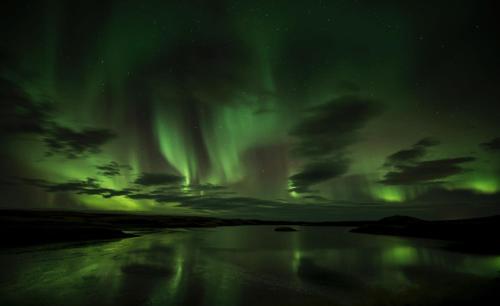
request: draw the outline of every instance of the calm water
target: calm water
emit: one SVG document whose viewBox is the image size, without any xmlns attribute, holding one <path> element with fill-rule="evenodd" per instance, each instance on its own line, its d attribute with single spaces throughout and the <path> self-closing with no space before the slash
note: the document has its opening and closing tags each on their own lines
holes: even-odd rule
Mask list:
<svg viewBox="0 0 500 306">
<path fill-rule="evenodd" d="M 497 286 L 500 267 L 500 256 L 484 256 L 463 254 L 446 251 L 444 242 L 348 233 L 348 228 L 303 227 L 297 232 L 274 232 L 273 227 L 256 226 L 252 227 L 227 227 L 156 233 L 140 237 L 105 243 L 10 250 L 0 252 L 0 305 L 228 305 L 307 305 L 430 305 L 434 302 L 473 299 L 489 294 Z"/>
</svg>

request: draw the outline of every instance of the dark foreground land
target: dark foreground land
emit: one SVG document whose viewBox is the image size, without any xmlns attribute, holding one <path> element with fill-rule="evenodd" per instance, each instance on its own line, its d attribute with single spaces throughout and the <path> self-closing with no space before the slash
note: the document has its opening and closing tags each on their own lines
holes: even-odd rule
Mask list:
<svg viewBox="0 0 500 306">
<path fill-rule="evenodd" d="M 394 216 L 375 221 L 308 222 L 240 219 L 229 219 L 206 217 L 184 216 L 145 215 L 117 213 L 50 211 L 3 210 L 0 213 L 0 229 L 3 235 L 2 246 L 19 246 L 57 242 L 73 242 L 93 240 L 105 240 L 126 238 L 135 236 L 139 233 L 164 229 L 252 225 L 270 225 L 277 226 L 276 231 L 296 231 L 292 226 L 339 226 L 354 227 L 353 232 L 357 233 L 400 236 L 445 240 L 454 242 L 453 247 L 460 251 L 487 252 L 500 253 L 500 216 L 458 220 L 428 221 L 406 216 Z"/>
<path fill-rule="evenodd" d="M 227 219 L 207 217 L 185 216 L 142 215 L 119 213 L 110 213 L 57 211 L 1 210 L 0 215 L 0 229 L 3 235 L 2 246 L 18 246 L 58 242 L 64 242 L 118 239 L 136 236 L 133 232 L 144 232 L 172 228 L 187 228 L 248 225 L 275 225 L 279 226 L 292 225 L 331 226 L 348 226 L 352 227 L 366 224 L 370 221 L 340 222 L 316 222 L 271 221 L 242 219 Z"/>
</svg>

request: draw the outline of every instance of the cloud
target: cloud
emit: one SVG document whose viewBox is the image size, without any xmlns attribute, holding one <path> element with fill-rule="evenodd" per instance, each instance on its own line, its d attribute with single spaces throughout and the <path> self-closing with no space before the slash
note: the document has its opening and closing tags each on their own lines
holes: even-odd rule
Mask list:
<svg viewBox="0 0 500 306">
<path fill-rule="evenodd" d="M 113 161 L 106 164 L 97 166 L 96 168 L 98 169 L 100 174 L 104 176 L 110 177 L 117 176 L 121 174 L 121 170 L 131 170 L 132 168 L 128 165 L 121 165 L 114 161 Z"/>
<path fill-rule="evenodd" d="M 80 192 L 86 190 L 94 189 L 100 187 L 97 180 L 92 178 L 87 178 L 86 180 L 78 181 L 78 180 L 66 182 L 67 183 L 54 184 L 50 184 L 46 185 L 46 190 L 49 192 L 60 192 L 71 191 Z"/>
<path fill-rule="evenodd" d="M 440 141 L 434 138 L 430 137 L 426 137 L 417 142 L 414 146 L 415 147 L 430 147 L 435 146 L 440 144 Z"/>
<path fill-rule="evenodd" d="M 56 126 L 46 132 L 44 140 L 48 148 L 47 155 L 60 154 L 71 159 L 78 158 L 88 154 L 100 153 L 100 147 L 114 139 L 117 136 L 109 130 L 103 129 L 90 128 L 78 131 L 65 127 L 60 126 Z"/>
<path fill-rule="evenodd" d="M 1 103 L 0 112 L 0 132 L 7 134 L 17 134 L 21 133 L 30 134 L 43 134 L 50 123 L 50 114 L 53 109 L 52 104 L 46 101 L 42 102 L 35 102 L 15 83 L 6 79 L 0 78 L 0 99 Z"/>
<path fill-rule="evenodd" d="M 227 211 L 247 211 L 251 212 L 257 209 L 266 209 L 279 207 L 283 207 L 283 204 L 279 202 L 248 197 L 228 197 L 224 198 L 216 197 L 193 197 L 185 199 L 182 203 L 182 207 L 187 207 L 198 210 Z"/>
<path fill-rule="evenodd" d="M 134 193 L 126 196 L 129 198 L 137 200 L 153 200 L 159 203 L 172 202 L 178 202 L 183 201 L 189 198 L 189 196 L 179 195 L 181 194 L 175 193 L 170 194 L 168 193 L 157 193 L 154 192 L 150 193 Z"/>
<path fill-rule="evenodd" d="M 476 159 L 472 157 L 463 157 L 459 158 L 453 158 L 425 161 L 417 162 L 411 165 L 400 165 L 396 166 L 396 170 L 386 173 L 383 180 L 380 182 L 386 185 L 408 185 L 437 182 L 435 180 L 443 179 L 458 174 L 463 173 L 465 170 L 460 166 L 464 163 L 472 162 Z"/>
<path fill-rule="evenodd" d="M 114 189 L 102 187 L 99 180 L 94 178 L 87 178 L 83 180 L 71 180 L 64 182 L 53 182 L 40 179 L 24 178 L 20 179 L 23 183 L 41 188 L 50 193 L 71 193 L 83 195 L 97 195 L 106 198 L 110 198 L 118 196 L 125 196 L 131 199 L 138 200 L 152 200 L 158 203 L 175 202 L 187 203 L 204 198 L 217 198 L 221 199 L 232 196 L 233 192 L 227 191 L 225 186 L 209 184 L 202 184 L 190 186 L 176 185 L 172 185 L 183 181 L 184 177 L 166 174 L 144 174 L 134 182 L 139 185 L 132 188 Z M 161 186 L 153 190 L 150 189 L 151 186 Z"/>
<path fill-rule="evenodd" d="M 114 133 L 107 129 L 89 128 L 78 131 L 55 123 L 54 116 L 54 108 L 52 103 L 46 100 L 36 101 L 25 92 L 26 91 L 13 82 L 0 77 L 0 100 L 2 104 L 0 108 L 0 134 L 6 135 L 29 134 L 41 136 L 47 147 L 47 155 L 59 154 L 72 159 L 100 152 L 100 147 L 116 137 Z"/>
<path fill-rule="evenodd" d="M 330 101 L 322 105 L 308 109 L 306 118 L 299 123 L 291 130 L 290 135 L 295 137 L 298 141 L 291 151 L 297 155 L 308 160 L 302 171 L 290 177 L 293 186 L 292 189 L 297 192 L 306 192 L 310 186 L 342 175 L 348 171 L 349 161 L 345 156 L 347 146 L 357 141 L 357 132 L 371 119 L 381 112 L 381 107 L 374 101 L 356 96 L 345 96 Z"/>
<path fill-rule="evenodd" d="M 438 140 L 430 137 L 426 137 L 415 143 L 411 148 L 398 151 L 388 156 L 383 166 L 390 169 L 384 176 L 380 183 L 387 185 L 394 185 L 433 184 L 442 183 L 438 180 L 444 179 L 457 174 L 463 173 L 466 170 L 461 167 L 462 164 L 474 161 L 476 159 L 472 157 L 449 158 L 434 160 L 423 160 L 427 154 L 430 148 L 441 144 Z"/>
<path fill-rule="evenodd" d="M 98 180 L 93 178 L 88 178 L 84 180 L 71 180 L 66 182 L 60 183 L 56 183 L 44 180 L 37 179 L 23 178 L 22 181 L 27 184 L 41 188 L 50 193 L 69 192 L 77 194 L 94 195 L 99 195 L 105 198 L 109 198 L 117 196 L 123 196 L 128 195 L 136 191 L 135 189 L 127 188 L 121 190 L 117 190 L 108 188 L 101 187 Z"/>
<path fill-rule="evenodd" d="M 127 189 L 118 190 L 107 188 L 95 188 L 91 189 L 86 189 L 79 192 L 77 193 L 81 194 L 94 195 L 99 195 L 103 197 L 104 198 L 110 198 L 118 196 L 127 196 L 131 194 L 136 191 L 135 189 L 131 189 L 125 188 Z"/>
<path fill-rule="evenodd" d="M 413 145 L 410 149 L 401 150 L 387 157 L 386 161 L 384 165 L 385 167 L 389 167 L 400 166 L 410 164 L 415 162 L 423 158 L 427 153 L 429 148 L 438 145 L 439 141 L 435 139 L 428 137 L 429 138 L 424 138 L 419 141 Z"/>
<path fill-rule="evenodd" d="M 492 151 L 500 151 L 500 137 L 498 137 L 491 140 L 491 141 L 480 144 L 485 150 Z"/>
<path fill-rule="evenodd" d="M 136 179 L 135 183 L 141 185 L 146 186 L 165 185 L 182 183 L 183 182 L 185 178 L 184 177 L 170 174 L 150 173 L 143 173 L 140 177 Z"/>
<path fill-rule="evenodd" d="M 333 161 L 317 162 L 311 163 L 307 165 L 298 173 L 289 177 L 292 187 L 291 185 L 290 191 L 294 191 L 300 193 L 308 191 L 310 186 L 342 175 L 346 173 L 348 169 L 349 162 L 346 160 L 339 160 L 337 161 Z"/>
<path fill-rule="evenodd" d="M 325 202 L 329 201 L 328 199 L 322 196 L 316 195 L 307 195 L 301 198 L 307 200 L 308 200 L 316 202 Z"/>
<path fill-rule="evenodd" d="M 364 126 L 367 121 L 371 119 L 380 112 L 380 109 L 374 101 L 356 96 L 344 96 L 319 106 L 308 109 L 308 116 L 291 130 L 290 134 L 298 138 L 300 142 L 295 146 L 294 150 L 299 156 L 308 157 L 323 157 L 339 151 L 356 141 L 356 132 Z"/>
<path fill-rule="evenodd" d="M 192 185 L 186 186 L 187 190 L 194 192 L 200 191 L 207 192 L 215 192 L 225 190 L 228 188 L 226 186 L 218 185 L 208 183 L 206 184 L 202 184 Z"/>
<path fill-rule="evenodd" d="M 235 193 L 226 190 L 228 187 L 210 184 L 203 184 L 187 186 L 176 184 L 182 182 L 184 178 L 178 176 L 159 174 L 152 175 L 148 174 L 146 179 L 148 183 L 156 183 L 147 185 L 141 184 L 146 187 L 148 186 L 167 185 L 150 191 L 144 190 L 140 192 L 128 194 L 127 196 L 132 199 L 142 199 L 153 200 L 159 203 L 172 202 L 180 202 L 185 203 L 194 199 L 201 198 L 216 197 L 223 198 L 231 195 Z M 143 176 L 140 178 L 144 178 L 144 174 Z"/>
</svg>

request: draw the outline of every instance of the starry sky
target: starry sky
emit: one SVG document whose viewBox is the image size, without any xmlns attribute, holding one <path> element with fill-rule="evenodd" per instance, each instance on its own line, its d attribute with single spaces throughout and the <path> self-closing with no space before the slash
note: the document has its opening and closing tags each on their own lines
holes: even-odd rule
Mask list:
<svg viewBox="0 0 500 306">
<path fill-rule="evenodd" d="M 494 1 L 443 0 L 434 2 L 385 0 L 233 1 L 131 1 L 127 0 L 75 1 L 4 1 L 0 15 L 0 180 L 0 208 L 118 211 L 270 219 L 331 220 L 372 219 L 398 213 L 428 218 L 460 218 L 500 213 L 500 137 L 499 48 Z"/>
</svg>

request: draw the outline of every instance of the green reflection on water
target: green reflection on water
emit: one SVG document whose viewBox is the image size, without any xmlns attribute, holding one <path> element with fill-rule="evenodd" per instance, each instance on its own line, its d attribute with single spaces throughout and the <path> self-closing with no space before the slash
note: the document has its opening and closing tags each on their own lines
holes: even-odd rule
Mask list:
<svg viewBox="0 0 500 306">
<path fill-rule="evenodd" d="M 0 253 L 0 305 L 39 305 L 39 301 L 45 301 L 49 305 L 229 305 L 275 305 L 277 301 L 296 301 L 298 305 L 329 304 L 331 298 L 353 300 L 381 288 L 387 291 L 418 285 L 422 277 L 419 271 L 436 271 L 436 280 L 445 270 L 447 275 L 493 277 L 500 269 L 500 256 L 477 256 L 451 253 L 424 245 L 414 244 L 410 240 L 350 234 L 344 229 L 325 229 L 303 228 L 293 233 L 275 233 L 272 227 L 229 227 L 214 229 L 159 233 L 114 242 L 67 247 L 43 248 L 4 252 Z M 434 277 L 425 278 L 425 282 L 432 282 Z"/>
<path fill-rule="evenodd" d="M 300 243 L 300 239 L 299 235 L 295 234 L 292 237 L 292 256 L 291 265 L 293 273 L 296 275 L 298 272 L 300 261 L 302 259 L 302 255 Z"/>
<path fill-rule="evenodd" d="M 417 251 L 414 247 L 408 246 L 396 246 L 387 249 L 383 252 L 382 256 L 383 260 L 386 264 L 393 265 L 409 265 L 417 263 L 418 255 Z"/>
</svg>

